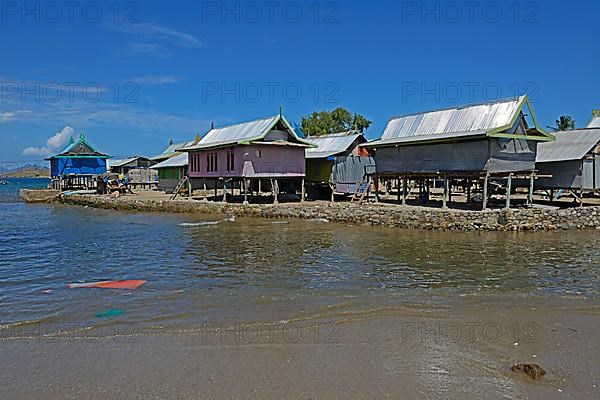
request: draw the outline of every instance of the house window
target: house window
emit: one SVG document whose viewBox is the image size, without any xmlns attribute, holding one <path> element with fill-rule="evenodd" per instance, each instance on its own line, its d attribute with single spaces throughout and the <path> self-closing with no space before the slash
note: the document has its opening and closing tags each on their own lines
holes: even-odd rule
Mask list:
<svg viewBox="0 0 600 400">
<path fill-rule="evenodd" d="M 235 167 L 234 152 L 233 150 L 228 150 L 227 153 L 227 171 L 234 171 Z"/>
<path fill-rule="evenodd" d="M 257 152 L 255 153 L 256 157 L 257 158 L 261 158 L 262 156 L 262 152 L 260 149 L 255 151 Z"/>
<path fill-rule="evenodd" d="M 206 172 L 213 172 L 217 171 L 217 153 L 207 153 L 207 161 Z"/>
</svg>

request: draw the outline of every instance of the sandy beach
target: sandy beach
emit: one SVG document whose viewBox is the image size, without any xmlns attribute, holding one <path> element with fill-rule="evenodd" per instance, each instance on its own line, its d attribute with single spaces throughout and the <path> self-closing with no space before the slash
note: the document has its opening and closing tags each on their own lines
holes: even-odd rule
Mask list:
<svg viewBox="0 0 600 400">
<path fill-rule="evenodd" d="M 181 331 L 165 330 L 151 334 L 96 337 L 92 334 L 45 338 L 15 338 L 0 342 L 2 375 L 0 382 L 2 399 L 59 399 L 72 398 L 101 399 L 242 399 L 257 398 L 330 399 L 347 398 L 458 399 L 595 398 L 599 394 L 597 328 L 600 323 L 600 308 L 595 302 L 570 299 L 476 299 L 467 297 L 446 310 L 423 308 L 336 309 L 299 320 L 236 324 L 231 321 L 216 322 Z M 510 366 L 518 362 L 538 363 L 548 372 L 539 382 L 510 371 Z"/>
</svg>

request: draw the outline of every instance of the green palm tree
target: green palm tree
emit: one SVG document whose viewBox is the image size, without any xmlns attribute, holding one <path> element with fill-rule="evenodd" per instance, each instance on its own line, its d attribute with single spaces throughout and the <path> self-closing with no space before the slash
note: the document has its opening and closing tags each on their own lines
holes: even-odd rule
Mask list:
<svg viewBox="0 0 600 400">
<path fill-rule="evenodd" d="M 557 120 L 556 121 L 556 126 L 558 131 L 562 131 L 571 130 L 575 129 L 576 125 L 576 122 L 572 117 L 567 115 L 563 115 Z"/>
</svg>

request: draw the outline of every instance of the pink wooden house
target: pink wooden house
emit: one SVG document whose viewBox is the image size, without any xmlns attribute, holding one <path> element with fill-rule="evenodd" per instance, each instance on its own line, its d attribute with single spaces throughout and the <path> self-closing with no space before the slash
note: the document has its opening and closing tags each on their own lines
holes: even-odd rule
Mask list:
<svg viewBox="0 0 600 400">
<path fill-rule="evenodd" d="M 305 173 L 305 148 L 314 146 L 299 137 L 284 117 L 280 115 L 220 128 L 213 127 L 197 144 L 179 149 L 189 153 L 189 177 L 214 183 L 214 187 L 221 186 L 226 190 L 228 181 L 231 189 L 234 183 L 238 183 L 241 191 L 243 187 L 247 199 L 247 191 L 260 186 L 261 181 L 272 188 L 278 194 L 281 182 L 287 187 L 303 188 Z"/>
</svg>

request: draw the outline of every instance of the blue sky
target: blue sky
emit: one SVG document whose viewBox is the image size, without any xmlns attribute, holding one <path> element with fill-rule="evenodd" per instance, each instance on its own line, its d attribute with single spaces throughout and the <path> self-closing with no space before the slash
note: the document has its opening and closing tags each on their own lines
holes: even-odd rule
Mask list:
<svg viewBox="0 0 600 400">
<path fill-rule="evenodd" d="M 570 2 L 546 0 L 537 2 L 523 1 L 434 2 L 430 1 L 249 2 L 217 1 L 73 2 L 71 7 L 61 2 L 2 2 L 0 12 L 0 153 L 1 161 L 41 160 L 67 142 L 69 136 L 83 131 L 99 149 L 117 157 L 159 154 L 171 138 L 182 142 L 208 130 L 211 121 L 218 125 L 240 122 L 277 113 L 282 106 L 287 119 L 297 122 L 303 114 L 343 106 L 374 121 L 366 136 L 378 138 L 390 116 L 529 93 L 541 125 L 551 125 L 560 114 L 572 115 L 581 127 L 591 118 L 592 109 L 600 107 L 600 77 L 598 73 L 598 19 L 600 4 L 595 0 Z"/>
</svg>

